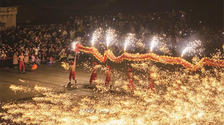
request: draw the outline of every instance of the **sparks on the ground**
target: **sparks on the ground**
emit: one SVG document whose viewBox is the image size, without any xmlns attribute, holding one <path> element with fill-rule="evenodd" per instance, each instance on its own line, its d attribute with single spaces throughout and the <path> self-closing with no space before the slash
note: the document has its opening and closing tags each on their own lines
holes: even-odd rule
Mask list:
<svg viewBox="0 0 224 125">
<path fill-rule="evenodd" d="M 78 96 L 70 93 L 60 93 L 53 89 L 37 85 L 33 88 L 29 88 L 33 91 L 41 92 L 44 96 L 33 97 L 31 101 L 22 101 L 14 103 L 8 103 L 2 104 L 1 108 L 7 111 L 3 113 L 0 113 L 0 117 L 4 119 L 3 124 L 7 124 L 11 121 L 16 124 L 77 124 L 118 124 L 122 123 L 127 124 L 195 124 L 199 123 L 204 124 L 210 123 L 211 124 L 223 124 L 224 110 L 223 106 L 224 102 L 222 98 L 224 98 L 224 82 L 222 82 L 224 77 L 223 69 L 221 68 L 214 69 L 214 71 L 203 69 L 202 75 L 198 74 L 191 74 L 186 71 L 171 71 L 163 70 L 151 63 L 148 68 L 146 62 L 140 63 L 132 64 L 133 68 L 147 71 L 142 74 L 140 73 L 133 76 L 135 79 L 135 90 L 131 92 L 127 87 L 128 82 L 123 72 L 117 70 L 113 70 L 112 78 L 114 79 L 113 86 L 116 87 L 114 91 L 132 94 L 132 96 L 128 96 L 127 94 L 109 94 L 104 88 L 104 79 L 99 78 L 97 82 L 97 91 L 99 91 L 99 97 L 76 97 Z M 148 69 L 154 73 L 153 77 L 155 84 L 155 94 L 150 91 L 145 89 L 149 84 L 147 75 Z M 14 91 L 26 91 L 25 86 L 11 85 L 10 89 Z M 85 65 L 89 67 L 89 63 Z M 216 79 L 220 76 L 220 80 Z M 133 116 L 133 120 L 129 118 Z"/>
</svg>

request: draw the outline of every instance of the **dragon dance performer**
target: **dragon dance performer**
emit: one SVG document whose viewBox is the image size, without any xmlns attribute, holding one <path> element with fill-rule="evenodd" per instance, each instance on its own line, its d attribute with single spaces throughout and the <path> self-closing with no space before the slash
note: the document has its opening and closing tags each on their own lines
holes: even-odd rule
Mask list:
<svg viewBox="0 0 224 125">
<path fill-rule="evenodd" d="M 107 66 L 107 70 L 105 72 L 106 77 L 105 82 L 106 89 L 107 87 L 108 89 L 110 85 L 111 75 L 111 70 L 110 66 Z"/>
<path fill-rule="evenodd" d="M 95 81 L 97 78 L 97 64 L 98 63 L 94 62 L 94 65 L 92 69 L 90 80 L 89 81 L 91 87 L 92 84 L 93 79 Z"/>
<path fill-rule="evenodd" d="M 17 68 L 18 64 L 18 53 L 16 51 L 13 56 L 13 62 L 14 68 Z"/>
<path fill-rule="evenodd" d="M 24 60 L 25 64 L 27 65 L 29 61 L 29 51 L 27 47 L 24 54 L 24 57 L 25 55 Z"/>
<path fill-rule="evenodd" d="M 151 89 L 153 93 L 155 93 L 154 88 L 154 82 L 152 77 L 152 73 L 154 72 L 149 71 L 148 82 L 149 80 L 149 87 L 148 85 L 147 90 Z"/>
<path fill-rule="evenodd" d="M 71 81 L 71 79 L 73 79 L 76 85 L 76 76 L 75 78 L 76 74 L 76 71 L 75 73 L 76 67 L 76 55 L 74 58 L 74 61 L 71 61 L 70 66 L 70 71 L 69 78 L 69 82 L 67 86 L 67 87 L 71 87 L 72 86 Z"/>
<path fill-rule="evenodd" d="M 134 89 L 133 78 L 132 70 L 129 68 L 128 71 L 128 79 L 129 81 L 128 88 L 133 89 Z"/>
<path fill-rule="evenodd" d="M 21 52 L 19 58 L 18 56 L 19 64 L 19 68 L 20 72 L 18 73 L 21 73 L 22 69 L 23 66 L 23 72 L 25 75 L 25 70 L 24 57 L 23 52 Z"/>
</svg>

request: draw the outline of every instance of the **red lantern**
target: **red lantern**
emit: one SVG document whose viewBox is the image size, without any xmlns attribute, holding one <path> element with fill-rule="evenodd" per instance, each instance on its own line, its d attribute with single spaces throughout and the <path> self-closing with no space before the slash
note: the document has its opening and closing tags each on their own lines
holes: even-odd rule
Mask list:
<svg viewBox="0 0 224 125">
<path fill-rule="evenodd" d="M 32 70 L 35 70 L 39 67 L 35 64 L 32 65 Z"/>
</svg>

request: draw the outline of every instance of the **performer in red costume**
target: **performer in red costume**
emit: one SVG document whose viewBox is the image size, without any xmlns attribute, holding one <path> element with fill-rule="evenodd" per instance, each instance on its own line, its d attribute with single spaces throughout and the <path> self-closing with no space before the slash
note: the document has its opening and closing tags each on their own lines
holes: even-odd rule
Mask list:
<svg viewBox="0 0 224 125">
<path fill-rule="evenodd" d="M 134 89 L 133 78 L 132 70 L 130 69 L 128 69 L 128 79 L 129 81 L 128 88 L 133 89 Z"/>
<path fill-rule="evenodd" d="M 23 72 L 25 75 L 25 70 L 24 57 L 23 52 L 19 53 L 22 54 L 18 57 L 19 63 L 19 68 L 20 72 L 18 73 L 21 73 L 22 69 L 23 66 Z"/>
<path fill-rule="evenodd" d="M 93 79 L 95 81 L 97 77 L 97 64 L 98 63 L 94 62 L 94 65 L 92 69 L 90 80 L 89 81 L 91 87 L 92 84 Z"/>
<path fill-rule="evenodd" d="M 75 82 L 76 84 L 76 76 L 75 78 L 76 72 L 75 73 L 76 67 L 76 55 L 74 58 L 74 61 L 71 62 L 70 69 L 69 79 L 69 83 L 68 83 L 67 87 L 71 87 L 72 83 L 71 85 L 71 80 L 72 78 Z"/>
<path fill-rule="evenodd" d="M 108 89 L 110 85 L 111 75 L 111 70 L 110 66 L 107 66 L 107 70 L 105 72 L 106 77 L 105 82 L 106 89 L 107 87 Z"/>
<path fill-rule="evenodd" d="M 148 85 L 147 89 L 151 89 L 153 93 L 155 93 L 154 88 L 154 82 L 152 78 L 152 73 L 154 72 L 149 71 L 148 82 L 149 80 L 149 87 Z"/>
</svg>

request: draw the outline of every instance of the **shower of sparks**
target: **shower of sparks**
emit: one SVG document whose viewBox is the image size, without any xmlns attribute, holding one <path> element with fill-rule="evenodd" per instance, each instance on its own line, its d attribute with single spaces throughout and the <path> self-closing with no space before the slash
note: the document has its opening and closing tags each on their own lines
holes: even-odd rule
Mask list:
<svg viewBox="0 0 224 125">
<path fill-rule="evenodd" d="M 19 93 L 23 93 L 31 91 L 32 90 L 28 87 L 27 87 L 20 85 L 18 86 L 14 85 L 10 85 L 10 87 L 9 88 L 16 93 L 19 92 Z"/>
<path fill-rule="evenodd" d="M 92 43 L 93 48 L 95 43 L 98 39 L 99 39 L 103 30 L 101 29 L 103 28 L 100 28 L 96 29 L 93 33 L 92 38 L 92 42 L 91 40 Z"/>
<path fill-rule="evenodd" d="M 71 44 L 72 50 L 76 50 L 76 46 L 78 42 L 72 42 Z"/>
<path fill-rule="evenodd" d="M 135 35 L 131 33 L 128 33 L 126 38 L 125 38 L 124 51 L 126 51 L 127 45 L 132 42 L 133 42 Z"/>
<path fill-rule="evenodd" d="M 150 50 L 152 53 L 153 48 L 158 45 L 159 40 L 158 37 L 154 36 L 152 39 L 151 43 L 150 44 Z"/>
<path fill-rule="evenodd" d="M 46 93 L 54 91 L 54 89 L 49 87 L 39 86 L 41 85 L 35 85 L 34 90 L 38 92 Z"/>
<path fill-rule="evenodd" d="M 202 44 L 203 43 L 199 40 L 194 40 L 196 41 L 189 42 L 189 43 L 186 48 L 182 51 L 181 57 L 185 56 L 184 55 L 184 54 L 189 53 L 190 55 L 191 56 L 192 56 L 197 53 L 201 56 L 201 54 L 204 49 L 205 48 L 201 48 Z"/>
<path fill-rule="evenodd" d="M 131 64 L 132 68 L 136 69 L 140 71 L 146 71 L 150 69 L 149 64 L 150 66 L 150 61 L 146 61 L 148 62 L 137 63 L 137 62 Z"/>
<path fill-rule="evenodd" d="M 182 52 L 181 56 L 182 58 L 184 54 L 188 51 L 189 51 L 190 47 L 186 47 Z"/>
<path fill-rule="evenodd" d="M 152 52 L 154 48 L 158 48 L 159 50 L 160 51 L 164 53 L 165 54 L 173 55 L 172 54 L 171 50 L 172 46 L 172 45 L 167 43 L 167 41 L 166 41 L 161 37 L 154 36 L 152 39 L 152 40 L 150 44 L 150 51 Z"/>
<path fill-rule="evenodd" d="M 195 73 L 193 74 L 186 70 L 182 69 L 171 71 L 160 68 L 150 63 L 143 62 L 138 64 L 136 63 L 130 65 L 134 68 L 133 73 L 135 91 L 130 91 L 127 86 L 128 83 L 127 78 L 124 72 L 118 70 L 112 69 L 112 79 L 111 84 L 113 87 L 114 94 L 109 93 L 105 88 L 104 83 L 105 78 L 99 77 L 97 81 L 97 89 L 99 93 L 97 96 L 91 97 L 79 97 L 70 93 L 58 93 L 51 88 L 37 85 L 34 88 L 35 91 L 42 92 L 44 96 L 39 97 L 35 97 L 30 101 L 13 102 L 2 104 L 1 107 L 5 112 L 0 113 L 2 124 L 56 124 L 97 124 L 101 125 L 108 124 L 114 125 L 123 124 L 154 124 L 158 125 L 163 124 L 224 124 L 224 68 L 215 68 L 208 70 L 204 68 L 201 69 L 201 73 Z M 150 90 L 145 89 L 149 86 L 148 77 L 148 72 L 149 70 L 153 72 L 152 76 L 155 84 L 155 94 Z M 89 69 L 89 62 L 84 62 L 82 65 Z M 104 66 L 102 66 L 98 69 L 103 72 L 105 71 Z M 9 87 L 12 89 L 19 86 Z M 19 88 L 24 88 L 20 86 Z"/>
<path fill-rule="evenodd" d="M 192 63 L 196 65 L 200 62 L 200 59 L 197 55 L 192 58 Z"/>
<path fill-rule="evenodd" d="M 164 53 L 165 54 L 173 55 L 172 54 L 170 47 L 171 49 L 172 47 L 172 45 L 168 45 L 164 43 L 162 45 L 161 43 L 160 51 Z"/>
<path fill-rule="evenodd" d="M 211 59 L 217 60 L 221 60 L 219 59 L 224 58 L 224 56 L 221 51 L 220 49 L 216 49 L 216 53 L 214 53 L 210 54 L 212 58 Z"/>
<path fill-rule="evenodd" d="M 62 64 L 61 65 L 65 70 L 69 70 L 70 66 L 69 63 L 65 62 L 61 62 Z"/>
<path fill-rule="evenodd" d="M 106 31 L 106 41 L 107 49 L 113 40 L 114 42 L 116 35 L 115 34 L 115 30 L 110 28 Z"/>
<path fill-rule="evenodd" d="M 136 44 L 136 47 L 145 48 L 145 44 L 141 42 L 143 41 L 141 40 L 140 38 Z"/>
</svg>

